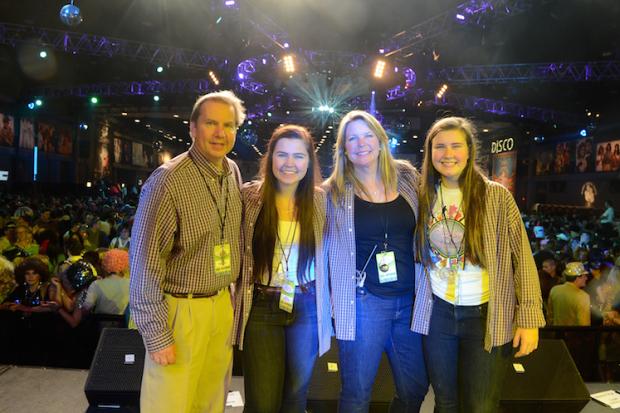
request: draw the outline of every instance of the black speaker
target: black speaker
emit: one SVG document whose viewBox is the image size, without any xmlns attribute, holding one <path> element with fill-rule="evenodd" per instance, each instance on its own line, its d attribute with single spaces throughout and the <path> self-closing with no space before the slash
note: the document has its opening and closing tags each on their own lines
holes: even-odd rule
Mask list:
<svg viewBox="0 0 620 413">
<path fill-rule="evenodd" d="M 137 330 L 114 328 L 104 328 L 100 337 L 96 351 L 90 369 L 85 386 L 85 395 L 90 405 L 99 408 L 108 407 L 139 406 L 140 393 L 145 354 L 145 349 L 142 339 Z"/>
<path fill-rule="evenodd" d="M 336 412 L 341 387 L 340 383 L 338 350 L 337 341 L 333 337 L 330 350 L 317 360 L 309 388 L 307 406 L 307 411 L 313 413 L 319 413 Z M 388 360 L 384 352 L 382 357 L 373 387 L 369 412 L 374 413 L 379 413 L 388 412 L 389 405 L 395 394 L 395 389 Z"/>
<path fill-rule="evenodd" d="M 511 366 L 504 383 L 501 401 L 502 413 L 515 413 L 519 412 L 534 413 L 568 413 L 581 411 L 590 399 L 589 393 L 571 357 L 565 344 L 562 340 L 543 339 L 539 343 L 538 350 L 528 356 L 513 360 L 514 363 L 520 363 L 524 369 L 524 373 L 519 373 Z"/>
</svg>

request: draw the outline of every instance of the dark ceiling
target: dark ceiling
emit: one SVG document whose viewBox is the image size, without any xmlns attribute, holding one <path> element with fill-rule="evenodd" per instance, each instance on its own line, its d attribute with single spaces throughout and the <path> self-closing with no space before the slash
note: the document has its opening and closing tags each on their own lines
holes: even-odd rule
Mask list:
<svg viewBox="0 0 620 413">
<path fill-rule="evenodd" d="M 228 65 L 218 72 L 223 87 L 235 87 L 236 67 L 241 60 L 266 53 L 282 53 L 263 32 L 281 31 L 286 34 L 292 49 L 350 51 L 368 55 L 370 63 L 391 36 L 454 8 L 464 2 L 453 0 L 286 0 L 238 0 L 236 9 L 225 8 L 223 0 L 75 0 L 85 18 L 81 25 L 69 29 L 60 22 L 58 12 L 64 1 L 40 0 L 0 0 L 0 23 L 16 24 L 106 36 L 196 50 L 229 60 Z M 417 71 L 419 85 L 434 92 L 438 82 L 425 81 L 425 72 L 451 66 L 620 60 L 620 0 L 532 0 L 527 11 L 509 17 L 489 19 L 483 26 L 456 27 L 423 44 L 413 55 L 406 58 L 401 54 L 393 58 Z M 171 66 L 161 74 L 156 73 L 154 65 L 147 61 L 120 57 L 109 58 L 79 54 L 69 55 L 52 51 L 56 63 L 38 79 L 29 74 L 19 57 L 23 46 L 0 45 L 0 99 L 7 104 L 24 105 L 41 86 L 62 86 L 93 83 L 156 79 L 188 79 L 207 78 L 206 69 Z M 540 82 L 450 86 L 452 91 L 462 94 L 502 100 L 581 115 L 588 109 L 601 114 L 600 121 L 615 125 L 620 121 L 619 80 L 608 80 L 604 82 Z M 159 103 L 154 104 L 151 97 L 121 96 L 103 98 L 95 111 L 115 116 L 123 123 L 121 112 L 129 112 L 128 118 L 140 116 L 175 134 L 183 134 L 186 127 L 181 121 L 187 115 L 195 94 L 163 96 Z M 386 102 L 378 98 L 376 106 L 388 116 L 405 108 L 418 111 L 422 120 L 436 116 L 437 107 L 411 108 L 412 101 Z M 67 97 L 47 106 L 61 116 L 84 112 L 89 108 L 85 99 Z M 314 103 L 290 99 L 276 108 L 301 113 Z M 286 79 L 268 71 L 256 76 L 270 79 L 276 89 L 286 87 Z M 250 110 L 266 98 L 241 91 Z M 467 113 L 489 123 L 507 121 L 502 117 Z M 370 78 L 371 69 L 369 63 L 356 68 L 359 76 Z M 382 91 L 393 85 L 389 79 L 370 87 Z M 334 77 L 351 75 L 344 68 L 335 69 Z M 315 127 L 318 134 L 326 126 L 323 122 Z"/>
</svg>

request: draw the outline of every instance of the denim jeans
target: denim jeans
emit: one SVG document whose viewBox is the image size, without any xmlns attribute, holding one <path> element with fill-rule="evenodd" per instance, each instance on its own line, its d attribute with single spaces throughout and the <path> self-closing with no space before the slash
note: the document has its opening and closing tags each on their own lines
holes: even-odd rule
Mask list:
<svg viewBox="0 0 620 413">
<path fill-rule="evenodd" d="M 244 386 L 246 402 L 244 412 L 249 413 L 301 413 L 305 412 L 307 392 L 318 353 L 318 338 L 316 300 L 314 286 L 303 294 L 297 287 L 292 314 L 279 309 L 279 294 L 266 294 L 256 291 L 254 295 L 251 311 L 245 332 L 243 355 Z"/>
<path fill-rule="evenodd" d="M 368 412 L 373 385 L 384 350 L 389 360 L 396 389 L 396 394 L 390 406 L 390 412 L 418 412 L 428 390 L 428 380 L 422 351 L 421 336 L 410 330 L 413 304 L 413 295 L 394 297 L 381 297 L 373 295 L 363 288 L 358 288 L 356 300 L 356 340 L 338 340 L 342 387 L 339 403 L 339 413 Z"/>
<path fill-rule="evenodd" d="M 435 296 L 428 335 L 423 338 L 424 352 L 430 380 L 435 396 L 435 413 L 462 412 L 489 413 L 498 411 L 502 385 L 508 367 L 512 358 L 512 350 L 510 342 L 498 347 L 494 347 L 490 353 L 484 350 L 484 339 L 486 328 L 487 304 L 476 306 L 455 306 Z"/>
</svg>

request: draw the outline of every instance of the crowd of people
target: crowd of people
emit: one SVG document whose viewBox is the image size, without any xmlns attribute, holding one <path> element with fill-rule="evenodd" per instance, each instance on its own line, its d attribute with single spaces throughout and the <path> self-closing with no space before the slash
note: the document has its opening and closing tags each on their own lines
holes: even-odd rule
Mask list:
<svg viewBox="0 0 620 413">
<path fill-rule="evenodd" d="M 232 92 L 215 92 L 197 99 L 189 121 L 193 146 L 152 173 L 142 188 L 139 203 L 122 192 L 100 191 L 95 197 L 67 199 L 0 195 L 4 235 L 0 240 L 3 266 L 0 295 L 3 310 L 25 313 L 56 311 L 69 326 L 76 326 L 91 313 L 130 314 L 144 340 L 147 353 L 142 383 L 141 408 L 145 411 L 223 411 L 232 365 L 232 344 L 243 350 L 245 412 L 303 412 L 314 363 L 329 350 L 335 335 L 340 357 L 340 412 L 368 411 L 372 387 L 383 352 L 388 356 L 396 389 L 391 411 L 418 411 L 431 384 L 435 391 L 436 412 L 466 411 L 491 412 L 498 408 L 502 380 L 513 357 L 527 356 L 538 347 L 538 330 L 544 326 L 620 325 L 620 245 L 611 202 L 602 217 L 580 220 L 565 216 L 521 215 L 510 191 L 485 177 L 477 165 L 476 127 L 466 118 L 450 117 L 436 121 L 428 131 L 421 170 L 392 157 L 386 132 L 372 114 L 355 110 L 342 117 L 337 133 L 332 174 L 322 183 L 311 134 L 301 125 L 281 125 L 272 134 L 256 180 L 243 184 L 238 166 L 226 156 L 234 146 L 237 128 L 244 122 L 245 108 Z"/>
<path fill-rule="evenodd" d="M 65 198 L 50 196 L 29 197 L 4 193 L 0 197 L 0 224 L 4 230 L 0 242 L 0 303 L 0 309 L 25 314 L 52 312 L 57 313 L 72 326 L 77 326 L 83 317 L 91 312 L 121 315 L 125 313 L 128 307 L 129 287 L 128 275 L 129 265 L 130 228 L 135 207 L 116 196 L 77 197 Z"/>
</svg>

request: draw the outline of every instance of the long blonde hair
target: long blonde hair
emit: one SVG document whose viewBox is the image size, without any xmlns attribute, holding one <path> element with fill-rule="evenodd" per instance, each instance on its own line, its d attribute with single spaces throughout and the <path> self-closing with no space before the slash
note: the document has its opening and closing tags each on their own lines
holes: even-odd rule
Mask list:
<svg viewBox="0 0 620 413">
<path fill-rule="evenodd" d="M 466 165 L 458 180 L 459 186 L 463 194 L 462 208 L 466 219 L 465 231 L 463 241 L 465 258 L 473 264 L 485 266 L 485 259 L 483 249 L 484 206 L 486 191 L 485 176 L 477 165 L 478 141 L 476 137 L 476 129 L 473 123 L 466 118 L 458 117 L 448 117 L 436 121 L 428 131 L 424 146 L 424 157 L 422 167 L 422 176 L 419 197 L 419 223 L 416 231 L 417 235 L 416 240 L 417 244 L 418 258 L 426 266 L 432 265 L 428 230 L 428 224 L 437 195 L 437 189 L 441 181 L 441 175 L 434 167 L 432 163 L 432 141 L 441 132 L 452 130 L 459 130 L 464 133 L 469 155 Z"/>
<path fill-rule="evenodd" d="M 346 182 L 352 183 L 356 192 L 363 194 L 370 197 L 365 187 L 355 175 L 353 165 L 345 153 L 346 130 L 351 121 L 360 120 L 364 121 L 372 132 L 377 138 L 379 142 L 379 170 L 384 187 L 386 191 L 396 191 L 398 182 L 397 171 L 397 166 L 400 161 L 395 160 L 390 153 L 388 136 L 382 126 L 374 116 L 364 111 L 358 110 L 353 110 L 348 113 L 341 119 L 338 130 L 336 142 L 334 146 L 333 164 L 334 168 L 332 173 L 326 181 L 332 195 L 332 201 L 335 204 L 344 199 L 345 189 Z"/>
</svg>

